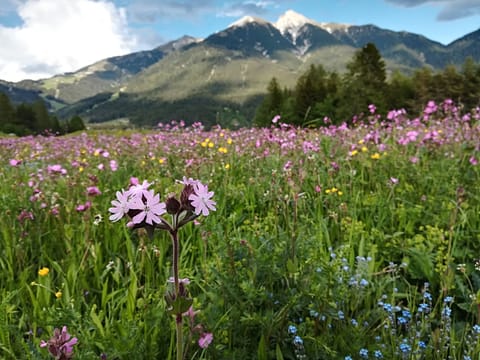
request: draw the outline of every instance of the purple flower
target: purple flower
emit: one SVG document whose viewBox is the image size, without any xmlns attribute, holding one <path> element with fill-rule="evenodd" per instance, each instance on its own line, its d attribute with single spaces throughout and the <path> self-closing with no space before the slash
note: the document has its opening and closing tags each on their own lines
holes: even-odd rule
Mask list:
<svg viewBox="0 0 480 360">
<path fill-rule="evenodd" d="M 130 209 L 139 210 L 141 211 L 132 218 L 133 224 L 139 224 L 145 221 L 148 225 L 153 225 L 154 222 L 158 224 L 162 222 L 159 216 L 166 213 L 166 206 L 164 202 L 160 202 L 160 198 L 159 194 L 154 194 L 153 190 L 148 191 L 146 190 L 141 190 L 144 192 L 140 195 L 135 195 L 129 205 Z"/>
<path fill-rule="evenodd" d="M 90 186 L 92 187 L 87 187 L 87 195 L 91 196 L 95 196 L 100 195 L 102 194 L 100 190 L 95 186 Z"/>
<path fill-rule="evenodd" d="M 214 211 L 217 209 L 215 208 L 216 202 L 210 199 L 214 196 L 214 192 L 208 190 L 208 186 L 204 185 L 198 182 L 194 186 L 194 193 L 190 195 L 188 199 L 192 201 L 192 206 L 194 207 L 194 211 L 197 216 L 201 214 L 205 216 L 209 216 L 209 209 Z"/>
<path fill-rule="evenodd" d="M 72 359 L 73 355 L 73 347 L 78 341 L 77 337 L 72 337 L 67 331 L 67 327 L 63 326 L 62 330 L 55 328 L 53 337 L 46 342 L 42 340 L 39 347 L 47 347 L 49 352 L 55 359 L 64 360 Z"/>
<path fill-rule="evenodd" d="M 198 341 L 199 346 L 203 349 L 207 348 L 211 343 L 213 340 L 213 334 L 211 333 L 203 333 L 200 337 Z"/>
</svg>

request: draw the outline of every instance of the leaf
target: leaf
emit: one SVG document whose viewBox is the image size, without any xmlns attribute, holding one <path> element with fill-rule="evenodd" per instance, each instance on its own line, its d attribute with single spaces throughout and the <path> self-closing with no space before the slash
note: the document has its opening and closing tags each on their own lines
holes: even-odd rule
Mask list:
<svg viewBox="0 0 480 360">
<path fill-rule="evenodd" d="M 268 360 L 268 356 L 267 351 L 265 338 L 263 334 L 262 335 L 259 342 L 257 354 L 257 359 L 260 360 Z"/>
<path fill-rule="evenodd" d="M 284 358 L 280 347 L 278 343 L 277 342 L 276 348 L 276 352 L 275 350 L 276 356 L 276 360 L 284 360 Z"/>
<path fill-rule="evenodd" d="M 90 316 L 97 329 L 100 331 L 102 337 L 105 337 L 105 334 L 103 326 L 101 321 L 99 317 L 96 313 L 96 305 L 94 304 L 90 312 Z"/>
</svg>

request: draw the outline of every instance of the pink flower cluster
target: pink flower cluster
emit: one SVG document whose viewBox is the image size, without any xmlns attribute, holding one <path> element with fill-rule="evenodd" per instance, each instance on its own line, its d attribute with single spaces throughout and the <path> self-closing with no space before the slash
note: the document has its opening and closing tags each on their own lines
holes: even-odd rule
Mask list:
<svg viewBox="0 0 480 360">
<path fill-rule="evenodd" d="M 51 355 L 56 359 L 67 360 L 73 358 L 73 346 L 77 344 L 78 340 L 76 337 L 71 337 L 67 330 L 67 326 L 63 326 L 62 330 L 55 328 L 53 337 L 46 342 L 42 340 L 39 347 L 46 347 Z"/>
<path fill-rule="evenodd" d="M 216 202 L 212 200 L 214 193 L 208 190 L 208 186 L 203 184 L 198 180 L 188 179 L 184 177 L 181 182 L 184 186 L 179 202 L 175 197 L 170 197 L 164 202 L 160 202 L 160 195 L 149 188 L 152 184 L 145 180 L 140 184 L 136 178 L 131 178 L 131 187 L 127 190 L 116 191 L 116 199 L 111 202 L 112 206 L 109 210 L 111 214 L 109 219 L 114 222 L 118 221 L 127 214 L 131 219 L 129 226 L 133 227 L 145 224 L 152 226 L 161 225 L 166 225 L 168 230 L 173 227 L 162 216 L 168 212 L 170 215 L 176 215 L 178 220 L 180 214 L 182 214 L 182 219 L 187 219 L 192 220 L 199 215 L 208 216 L 210 211 L 215 211 Z M 179 228 L 178 223 L 172 225 Z"/>
</svg>

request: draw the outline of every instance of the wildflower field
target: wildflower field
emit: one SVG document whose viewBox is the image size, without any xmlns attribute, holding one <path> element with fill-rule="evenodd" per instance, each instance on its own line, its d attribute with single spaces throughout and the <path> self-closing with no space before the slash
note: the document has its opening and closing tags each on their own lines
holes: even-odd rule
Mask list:
<svg viewBox="0 0 480 360">
<path fill-rule="evenodd" d="M 0 137 L 0 359 L 178 359 L 179 348 L 184 359 L 480 359 L 480 110 L 464 114 L 449 100 L 439 104 L 430 102 L 419 118 L 395 109 L 384 117 L 376 114 L 373 106 L 351 124 L 331 125 L 326 118 L 324 128 L 302 129 L 286 125 L 277 116 L 270 127 L 233 130 L 217 128 L 205 131 L 199 123 L 187 128 L 176 122 L 153 131 L 90 131 L 59 137 Z"/>
</svg>

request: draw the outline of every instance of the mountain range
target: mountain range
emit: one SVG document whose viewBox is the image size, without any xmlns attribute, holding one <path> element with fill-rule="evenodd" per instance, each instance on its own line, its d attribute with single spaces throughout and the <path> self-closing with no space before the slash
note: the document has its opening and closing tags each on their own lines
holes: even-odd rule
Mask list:
<svg viewBox="0 0 480 360">
<path fill-rule="evenodd" d="M 293 11 L 289 10 L 274 23 L 258 18 L 247 16 L 233 23 L 225 29 L 202 39 L 186 36 L 148 51 L 143 51 L 102 60 L 71 73 L 67 73 L 36 81 L 28 80 L 15 83 L 0 81 L 0 91 L 6 92 L 14 102 L 29 101 L 40 98 L 45 99 L 52 110 L 62 118 L 79 115 L 90 122 L 101 122 L 114 119 L 128 119 L 133 123 L 146 125 L 183 118 L 188 122 L 199 120 L 208 123 L 214 123 L 226 118 L 235 122 L 248 122 L 261 99 L 271 78 L 275 76 L 282 86 L 292 87 L 300 75 L 312 64 L 322 64 L 327 70 L 342 72 L 356 51 L 369 42 L 375 44 L 385 61 L 388 73 L 395 70 L 408 74 L 421 67 L 429 67 L 437 71 L 450 64 L 460 67 L 468 56 L 472 57 L 476 62 L 480 62 L 480 29 L 464 36 L 446 45 L 431 40 L 423 36 L 403 31 L 398 32 L 380 28 L 374 25 L 352 26 L 342 24 L 317 22 Z"/>
</svg>

